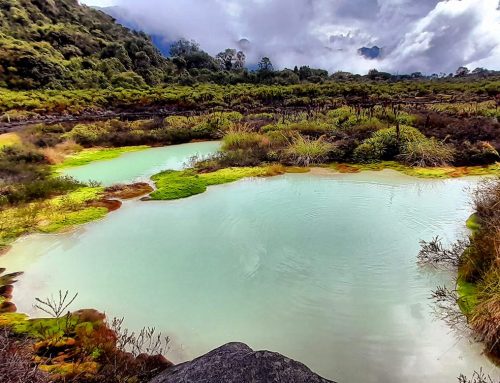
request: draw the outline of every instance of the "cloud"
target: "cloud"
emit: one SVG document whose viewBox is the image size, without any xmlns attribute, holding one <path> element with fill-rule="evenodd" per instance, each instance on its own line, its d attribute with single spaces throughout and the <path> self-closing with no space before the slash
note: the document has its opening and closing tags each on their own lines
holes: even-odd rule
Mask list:
<svg viewBox="0 0 500 383">
<path fill-rule="evenodd" d="M 126 9 L 131 18 L 147 32 L 162 35 L 171 41 L 183 37 L 198 41 L 212 55 L 228 47 L 237 47 L 240 39 L 245 38 L 251 41 L 246 55 L 253 63 L 263 56 L 269 56 L 277 68 L 292 67 L 296 65 L 307 65 L 324 68 L 330 71 L 345 70 L 364 74 L 371 68 L 402 73 L 421 71 L 426 73 L 454 71 L 458 66 L 467 65 L 472 67 L 481 65 L 494 69 L 500 69 L 500 13 L 497 0 L 279 0 L 114 0 L 116 5 Z M 356 52 L 360 47 L 376 45 L 383 48 L 384 55 L 376 61 L 363 58 Z"/>
</svg>

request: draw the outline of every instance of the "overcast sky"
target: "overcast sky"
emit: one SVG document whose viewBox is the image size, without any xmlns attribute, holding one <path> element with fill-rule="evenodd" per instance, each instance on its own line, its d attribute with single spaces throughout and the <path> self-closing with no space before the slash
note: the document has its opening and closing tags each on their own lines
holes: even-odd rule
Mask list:
<svg viewBox="0 0 500 383">
<path fill-rule="evenodd" d="M 209 53 L 214 54 L 228 47 L 237 47 L 240 39 L 247 39 L 251 42 L 246 48 L 249 61 L 254 61 L 263 56 L 270 57 L 275 66 L 280 68 L 307 65 L 324 68 L 332 72 L 342 70 L 365 74 L 371 68 L 398 73 L 421 71 L 425 73 L 453 72 L 462 64 L 472 69 L 479 66 L 500 70 L 500 13 L 499 0 L 151 0 L 83 0 L 87 4 L 107 6 L 112 4 L 124 8 L 132 19 L 148 33 L 160 34 L 170 41 L 183 37 L 196 40 Z M 358 47 L 375 45 L 383 48 L 382 58 L 374 60 L 365 59 L 357 53 Z"/>
</svg>

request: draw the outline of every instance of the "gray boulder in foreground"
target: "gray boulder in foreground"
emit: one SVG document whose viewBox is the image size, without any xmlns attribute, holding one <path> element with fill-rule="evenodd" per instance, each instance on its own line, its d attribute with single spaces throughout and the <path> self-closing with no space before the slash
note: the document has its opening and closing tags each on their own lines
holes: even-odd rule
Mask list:
<svg viewBox="0 0 500 383">
<path fill-rule="evenodd" d="M 244 343 L 229 343 L 206 354 L 192 361 L 169 368 L 149 383 L 332 383 L 332 381 L 323 378 L 314 373 L 304 365 L 279 354 L 267 351 L 254 351 Z"/>
</svg>

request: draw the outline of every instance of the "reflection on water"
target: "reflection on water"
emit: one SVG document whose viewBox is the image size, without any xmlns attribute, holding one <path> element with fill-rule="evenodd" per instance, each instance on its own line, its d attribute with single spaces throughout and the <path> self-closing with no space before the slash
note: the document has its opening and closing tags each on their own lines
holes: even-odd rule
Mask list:
<svg viewBox="0 0 500 383">
<path fill-rule="evenodd" d="M 146 181 L 153 175 L 165 169 L 172 169 L 177 170 L 182 168 L 191 157 L 197 155 L 202 157 L 217 152 L 220 146 L 219 141 L 212 141 L 210 142 L 202 142 L 147 149 L 142 151 L 126 153 L 119 157 L 113 160 L 93 162 L 87 165 L 64 170 L 64 174 L 72 177 L 83 182 L 94 181 L 100 182 L 105 186 L 121 183 L 129 183 L 141 181 Z"/>
<path fill-rule="evenodd" d="M 17 288 L 15 298 L 22 310 L 31 311 L 33 299 L 64 288 L 80 293 L 77 306 L 103 309 L 111 316 L 125 316 L 129 327 L 153 326 L 172 336 L 174 343 L 170 357 L 178 362 L 197 356 L 228 341 L 242 341 L 257 349 L 278 351 L 301 361 L 320 374 L 344 382 L 454 382 L 461 372 L 469 374 L 483 366 L 488 373 L 499 374 L 480 353 L 480 347 L 455 337 L 442 323 L 434 319 L 428 297 L 436 285 L 450 282 L 450 276 L 419 269 L 415 262 L 420 240 L 439 235 L 451 242 L 466 231 L 463 224 L 470 213 L 466 188 L 473 180 L 426 181 L 399 175 L 393 171 L 350 175 L 288 175 L 267 179 L 248 180 L 211 188 L 204 194 L 183 200 L 167 202 L 129 202 L 103 220 L 83 227 L 72 233 L 54 236 L 33 236 L 19 241 L 2 261 L 2 266 L 27 271 Z"/>
</svg>

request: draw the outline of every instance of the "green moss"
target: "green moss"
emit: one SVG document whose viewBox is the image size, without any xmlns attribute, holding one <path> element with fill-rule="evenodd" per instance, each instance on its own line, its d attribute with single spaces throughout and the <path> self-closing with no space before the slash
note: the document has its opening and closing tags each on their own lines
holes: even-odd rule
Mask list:
<svg viewBox="0 0 500 383">
<path fill-rule="evenodd" d="M 479 218 L 478 218 L 477 214 L 472 214 L 468 219 L 466 222 L 466 226 L 474 233 L 479 230 L 481 226 L 479 222 Z"/>
<path fill-rule="evenodd" d="M 428 167 L 424 168 L 420 167 L 412 167 L 404 165 L 394 161 L 383 161 L 379 162 L 364 164 L 342 164 L 336 163 L 330 164 L 327 166 L 343 173 L 354 173 L 364 171 L 380 171 L 386 169 L 398 171 L 410 176 L 421 178 L 438 179 L 454 178 L 466 176 L 477 176 L 500 175 L 500 164 L 498 163 L 485 167 Z"/>
<path fill-rule="evenodd" d="M 21 144 L 21 139 L 17 134 L 13 133 L 6 133 L 0 135 L 0 149 L 4 148 L 4 147 L 16 145 Z"/>
<path fill-rule="evenodd" d="M 459 299 L 458 300 L 458 304 L 461 310 L 465 315 L 469 315 L 477 304 L 477 287 L 475 284 L 467 282 L 462 278 L 457 279 L 457 291 Z"/>
<path fill-rule="evenodd" d="M 153 176 L 152 179 L 156 184 L 157 190 L 150 195 L 152 200 L 173 200 L 188 197 L 205 192 L 208 186 L 224 184 L 237 181 L 244 178 L 253 177 L 260 177 L 271 176 L 285 173 L 286 168 L 279 166 L 269 166 L 265 167 L 253 167 L 231 168 L 222 169 L 211 173 L 197 174 L 192 170 L 178 171 L 168 170 Z"/>
<path fill-rule="evenodd" d="M 108 213 L 108 209 L 101 207 L 90 207 L 82 210 L 66 213 L 68 214 L 62 214 L 61 218 L 53 220 L 49 225 L 43 226 L 39 228 L 40 231 L 46 233 L 52 233 L 64 231 L 74 227 L 80 225 L 94 221 L 102 218 Z"/>
<path fill-rule="evenodd" d="M 0 232 L 0 248 L 7 246 L 17 238 L 17 237 L 34 232 L 39 232 L 52 233 L 65 230 L 74 226 L 90 222 L 104 217 L 108 211 L 105 207 L 89 207 L 88 203 L 100 199 L 104 188 L 98 187 L 84 187 L 78 189 L 63 196 L 59 196 L 49 200 L 22 205 L 9 207 L 0 211 L 0 222 L 2 222 L 2 229 Z"/>
<path fill-rule="evenodd" d="M 207 186 L 217 185 L 234 182 L 244 178 L 253 177 L 261 177 L 269 175 L 268 168 L 264 167 L 243 167 L 239 168 L 228 168 L 219 170 L 215 172 L 202 174 L 200 176 L 206 183 Z"/>
<path fill-rule="evenodd" d="M 109 148 L 99 148 L 87 149 L 80 152 L 65 159 L 63 163 L 54 166 L 54 169 L 58 171 L 68 168 L 82 166 L 95 161 L 99 161 L 110 160 L 118 157 L 125 153 L 138 151 L 143 150 L 149 148 L 148 146 L 129 146 L 131 147 Z"/>
<path fill-rule="evenodd" d="M 201 177 L 192 171 L 178 171 L 168 170 L 153 176 L 152 179 L 156 184 L 157 190 L 149 196 L 154 200 L 172 200 L 190 197 L 191 196 L 205 192 L 207 186 L 205 181 L 200 178 Z"/>
</svg>

